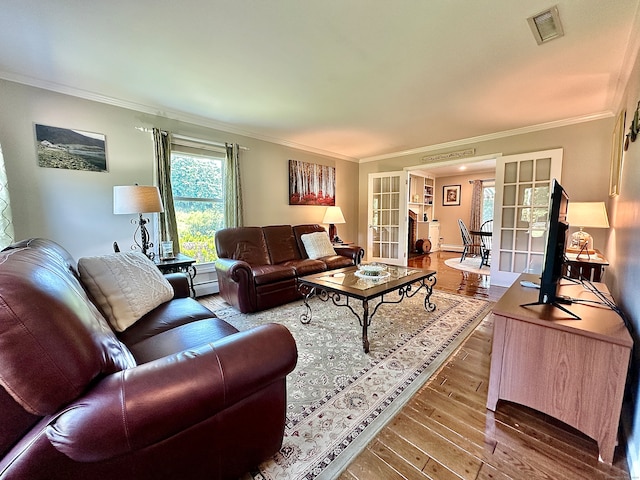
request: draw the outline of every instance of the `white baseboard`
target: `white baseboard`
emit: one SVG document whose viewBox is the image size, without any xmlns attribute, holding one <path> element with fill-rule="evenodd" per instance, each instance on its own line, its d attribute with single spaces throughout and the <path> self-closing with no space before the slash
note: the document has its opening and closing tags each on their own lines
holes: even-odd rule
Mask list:
<svg viewBox="0 0 640 480">
<path fill-rule="evenodd" d="M 464 247 L 463 245 L 459 245 L 441 244 L 440 246 L 440 250 L 445 251 L 460 252 L 460 253 L 464 251 Z"/>
<path fill-rule="evenodd" d="M 209 282 L 200 284 L 193 285 L 196 293 L 196 297 L 198 297 L 212 294 L 219 293 L 219 287 L 218 282 Z"/>
</svg>

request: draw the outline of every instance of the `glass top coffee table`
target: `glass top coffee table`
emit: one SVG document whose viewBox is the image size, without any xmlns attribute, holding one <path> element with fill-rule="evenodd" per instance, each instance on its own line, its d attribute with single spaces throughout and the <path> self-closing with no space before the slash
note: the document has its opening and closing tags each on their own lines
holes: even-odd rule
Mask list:
<svg viewBox="0 0 640 480">
<path fill-rule="evenodd" d="M 331 300 L 334 305 L 347 307 L 356 317 L 362 327 L 362 341 L 364 352 L 369 353 L 369 343 L 367 331 L 373 317 L 382 304 L 399 304 L 403 299 L 412 297 L 422 289 L 426 288 L 426 295 L 424 301 L 425 310 L 430 312 L 435 310 L 436 306 L 430 299 L 433 287 L 436 283 L 436 271 L 398 266 L 377 264 L 371 264 L 368 268 L 375 268 L 379 270 L 375 275 L 372 271 L 366 272 L 359 267 L 351 267 L 305 276 L 298 279 L 298 289 L 304 296 L 304 302 L 306 309 L 300 319 L 302 323 L 307 324 L 312 320 L 312 310 L 308 300 L 314 296 L 325 302 Z M 362 316 L 351 305 L 353 300 L 360 301 L 362 305 Z M 379 299 L 370 312 L 369 301 Z"/>
</svg>

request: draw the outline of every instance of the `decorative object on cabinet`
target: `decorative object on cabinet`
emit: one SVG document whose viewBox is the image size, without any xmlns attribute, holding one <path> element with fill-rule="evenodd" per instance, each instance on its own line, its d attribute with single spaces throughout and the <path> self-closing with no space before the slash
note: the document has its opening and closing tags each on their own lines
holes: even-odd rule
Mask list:
<svg viewBox="0 0 640 480">
<path fill-rule="evenodd" d="M 312 205 L 335 206 L 335 167 L 293 160 L 289 160 L 289 205 Z"/>
<path fill-rule="evenodd" d="M 443 187 L 443 195 L 442 206 L 459 206 L 461 198 L 461 185 L 447 185 Z"/>
<path fill-rule="evenodd" d="M 149 222 L 149 218 L 143 218 L 143 213 L 156 213 L 164 211 L 158 188 L 155 186 L 141 186 L 136 184 L 131 186 L 114 186 L 113 195 L 113 210 L 114 214 L 139 214 L 138 220 L 132 219 L 131 224 L 137 224 L 137 228 L 134 233 L 134 244 L 131 249 L 139 248 L 144 255 L 152 260 L 156 254 L 151 250 L 155 245 L 149 241 L 149 233 L 145 225 Z M 139 243 L 137 239 L 138 232 L 140 232 L 141 241 Z"/>
<path fill-rule="evenodd" d="M 579 227 L 580 230 L 575 232 L 571 235 L 570 243 L 567 252 L 576 253 L 578 261 L 583 254 L 588 258 L 595 253 L 592 236 L 583 230 L 583 228 L 609 228 L 608 218 L 604 202 L 572 202 L 568 204 L 567 219 L 570 226 Z"/>
<path fill-rule="evenodd" d="M 626 117 L 626 112 L 622 111 L 618 116 L 613 133 L 610 172 L 610 182 L 609 197 L 617 196 L 620 192 L 620 186 L 623 154 L 623 150 L 627 151 L 629 137 L 624 138 L 624 132 Z"/>
<path fill-rule="evenodd" d="M 79 170 L 97 172 L 107 172 L 105 135 L 78 130 L 35 124 L 38 162 L 39 167 Z"/>
<path fill-rule="evenodd" d="M 337 234 L 337 228 L 334 224 L 342 224 L 346 223 L 342 212 L 340 206 L 331 206 L 327 207 L 323 220 L 322 224 L 329 224 L 329 237 L 333 243 L 341 243 L 341 241 Z"/>
</svg>

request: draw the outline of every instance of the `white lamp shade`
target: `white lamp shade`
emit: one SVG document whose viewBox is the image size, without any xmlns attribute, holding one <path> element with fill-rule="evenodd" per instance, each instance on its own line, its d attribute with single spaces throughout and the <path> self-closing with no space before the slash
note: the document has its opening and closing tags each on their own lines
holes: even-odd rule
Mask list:
<svg viewBox="0 0 640 480">
<path fill-rule="evenodd" d="M 594 228 L 609 228 L 609 224 L 605 204 L 604 202 L 568 202 L 567 221 L 571 227 Z"/>
<path fill-rule="evenodd" d="M 156 186 L 146 186 L 133 185 L 129 186 L 114 186 L 113 195 L 113 214 L 131 214 L 160 212 L 164 211 L 159 191 Z"/>
<path fill-rule="evenodd" d="M 326 210 L 323 221 L 322 223 L 327 224 L 341 224 L 346 223 L 340 207 L 336 206 L 329 206 Z"/>
</svg>

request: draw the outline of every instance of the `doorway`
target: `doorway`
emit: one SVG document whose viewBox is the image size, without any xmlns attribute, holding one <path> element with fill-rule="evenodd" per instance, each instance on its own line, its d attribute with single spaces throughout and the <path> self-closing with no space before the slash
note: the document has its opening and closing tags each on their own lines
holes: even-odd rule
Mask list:
<svg viewBox="0 0 640 480">
<path fill-rule="evenodd" d="M 410 178 L 414 175 L 432 179 L 433 201 L 428 217 L 430 228 L 429 237 L 433 251 L 443 250 L 457 252 L 462 252 L 463 245 L 457 220 L 461 218 L 469 227 L 470 221 L 472 190 L 472 180 L 483 180 L 483 194 L 487 197 L 483 202 L 483 210 L 480 215 L 488 219 L 493 218 L 493 204 L 495 196 L 495 179 L 496 161 L 500 154 L 488 155 L 436 163 L 424 164 L 405 168 Z M 461 206 L 445 206 L 442 201 L 443 187 L 450 184 L 456 184 L 461 186 Z M 409 211 L 415 205 L 409 202 Z M 411 229 L 406 230 L 411 235 Z"/>
</svg>

